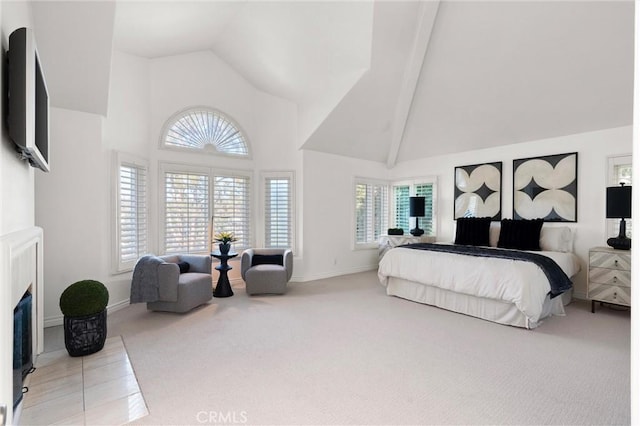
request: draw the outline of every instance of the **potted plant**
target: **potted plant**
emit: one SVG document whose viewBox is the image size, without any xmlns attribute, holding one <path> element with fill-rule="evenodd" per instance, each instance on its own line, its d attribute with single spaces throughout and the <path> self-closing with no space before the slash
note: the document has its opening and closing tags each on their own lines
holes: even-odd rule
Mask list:
<svg viewBox="0 0 640 426">
<path fill-rule="evenodd" d="M 60 297 L 59 305 L 64 317 L 64 328 L 65 346 L 70 356 L 74 357 L 88 355 L 99 351 L 104 347 L 107 331 L 107 324 L 106 309 L 109 299 L 108 289 L 100 282 L 93 280 L 83 280 L 72 284 L 64 290 Z"/>
<path fill-rule="evenodd" d="M 231 242 L 237 241 L 237 239 L 232 232 L 227 232 L 223 231 L 214 235 L 214 241 L 219 243 L 219 249 L 221 254 L 228 254 L 231 247 Z"/>
</svg>

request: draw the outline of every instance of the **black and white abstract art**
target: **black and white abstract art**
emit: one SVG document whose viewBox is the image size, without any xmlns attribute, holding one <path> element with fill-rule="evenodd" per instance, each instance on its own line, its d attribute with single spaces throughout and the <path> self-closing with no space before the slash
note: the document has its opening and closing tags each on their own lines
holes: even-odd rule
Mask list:
<svg viewBox="0 0 640 426">
<path fill-rule="evenodd" d="M 454 219 L 465 217 L 490 217 L 494 220 L 501 220 L 501 214 L 502 162 L 489 163 L 455 167 L 454 210 Z"/>
<path fill-rule="evenodd" d="M 542 218 L 548 222 L 577 222 L 577 162 L 578 152 L 513 160 L 513 219 L 529 219 Z"/>
</svg>

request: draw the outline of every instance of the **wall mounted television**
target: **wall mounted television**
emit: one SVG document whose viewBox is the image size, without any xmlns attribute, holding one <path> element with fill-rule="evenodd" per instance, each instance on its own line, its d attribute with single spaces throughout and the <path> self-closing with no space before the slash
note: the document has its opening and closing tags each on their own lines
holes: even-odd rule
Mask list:
<svg viewBox="0 0 640 426">
<path fill-rule="evenodd" d="M 9 38 L 8 65 L 8 114 L 7 121 L 9 136 L 15 144 L 23 160 L 27 160 L 31 166 L 36 167 L 47 173 L 50 169 L 49 122 L 49 96 L 47 86 L 32 30 L 28 28 L 19 28 L 12 32 Z"/>
</svg>

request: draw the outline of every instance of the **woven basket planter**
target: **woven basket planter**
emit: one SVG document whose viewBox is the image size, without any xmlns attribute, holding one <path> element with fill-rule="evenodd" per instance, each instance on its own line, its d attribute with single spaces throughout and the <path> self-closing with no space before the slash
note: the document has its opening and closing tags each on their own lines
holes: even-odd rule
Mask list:
<svg viewBox="0 0 640 426">
<path fill-rule="evenodd" d="M 97 314 L 78 317 L 64 317 L 64 328 L 65 346 L 70 356 L 75 357 L 88 355 L 100 351 L 104 346 L 107 334 L 107 312 L 106 309 Z"/>
</svg>

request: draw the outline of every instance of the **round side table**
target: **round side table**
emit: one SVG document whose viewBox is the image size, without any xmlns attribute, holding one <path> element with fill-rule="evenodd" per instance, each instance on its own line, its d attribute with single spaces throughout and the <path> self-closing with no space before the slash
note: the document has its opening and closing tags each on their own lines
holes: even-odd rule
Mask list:
<svg viewBox="0 0 640 426">
<path fill-rule="evenodd" d="M 230 252 L 226 254 L 223 254 L 217 251 L 211 253 L 211 256 L 220 260 L 220 264 L 214 268 L 219 271 L 219 278 L 213 294 L 214 297 L 228 297 L 233 296 L 233 293 L 228 276 L 228 271 L 234 268 L 228 265 L 228 260 L 239 255 L 237 252 Z"/>
</svg>

